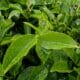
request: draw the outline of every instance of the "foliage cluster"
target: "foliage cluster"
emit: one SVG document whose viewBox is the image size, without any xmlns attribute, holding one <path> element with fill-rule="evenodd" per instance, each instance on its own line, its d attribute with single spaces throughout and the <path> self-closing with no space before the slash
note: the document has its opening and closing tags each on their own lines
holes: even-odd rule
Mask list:
<svg viewBox="0 0 80 80">
<path fill-rule="evenodd" d="M 80 40 L 80 0 L 0 0 L 0 80 L 80 80 L 80 46 L 79 48 Z"/>
</svg>

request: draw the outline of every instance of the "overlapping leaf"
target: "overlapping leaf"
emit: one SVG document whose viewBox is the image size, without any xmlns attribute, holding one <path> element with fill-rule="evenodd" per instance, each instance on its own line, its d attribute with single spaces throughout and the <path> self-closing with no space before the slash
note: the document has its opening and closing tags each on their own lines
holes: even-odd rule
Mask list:
<svg viewBox="0 0 80 80">
<path fill-rule="evenodd" d="M 45 80 L 46 77 L 48 73 L 48 69 L 47 71 L 46 67 L 40 66 L 36 67 L 30 67 L 25 69 L 19 76 L 17 80 Z"/>
<path fill-rule="evenodd" d="M 29 51 L 32 47 L 33 46 L 36 44 L 36 37 L 33 35 L 24 35 L 22 36 L 13 42 L 9 47 L 6 52 L 5 56 L 4 57 L 3 64 L 4 74 L 13 66 L 18 62 L 20 61 L 18 60 L 21 60 L 23 56 L 26 56 L 27 55 Z"/>
<path fill-rule="evenodd" d="M 38 44 L 42 45 L 40 46 L 44 48 L 47 49 L 58 49 L 71 48 L 78 48 L 77 44 L 72 38 L 67 35 L 63 33 L 55 32 L 48 32 L 44 34 L 40 36 L 39 35 Z"/>
</svg>

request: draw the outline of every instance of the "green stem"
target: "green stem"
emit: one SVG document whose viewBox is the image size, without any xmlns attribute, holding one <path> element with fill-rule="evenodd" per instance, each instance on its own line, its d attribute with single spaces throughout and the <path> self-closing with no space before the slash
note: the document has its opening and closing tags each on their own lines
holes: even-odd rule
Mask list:
<svg viewBox="0 0 80 80">
<path fill-rule="evenodd" d="M 24 22 L 24 25 L 28 26 L 26 27 L 31 27 L 32 28 L 40 34 L 40 30 L 33 25 L 27 22 Z"/>
</svg>

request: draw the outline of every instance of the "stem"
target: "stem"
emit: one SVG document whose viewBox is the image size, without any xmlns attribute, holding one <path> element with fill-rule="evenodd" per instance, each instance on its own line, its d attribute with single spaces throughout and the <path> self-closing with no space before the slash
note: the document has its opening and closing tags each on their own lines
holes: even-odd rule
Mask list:
<svg viewBox="0 0 80 80">
<path fill-rule="evenodd" d="M 28 26 L 26 27 L 31 27 L 32 28 L 38 32 L 40 35 L 40 30 L 33 25 L 27 22 L 24 22 L 24 25 Z"/>
</svg>

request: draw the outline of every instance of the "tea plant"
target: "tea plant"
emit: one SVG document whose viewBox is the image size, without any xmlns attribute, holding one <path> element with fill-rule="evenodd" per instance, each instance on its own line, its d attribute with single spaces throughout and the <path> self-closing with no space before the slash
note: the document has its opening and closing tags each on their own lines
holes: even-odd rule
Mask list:
<svg viewBox="0 0 80 80">
<path fill-rule="evenodd" d="M 80 46 L 79 48 L 80 39 L 79 34 L 80 36 L 80 0 L 35 0 L 0 0 L 0 80 L 80 80 Z"/>
</svg>

